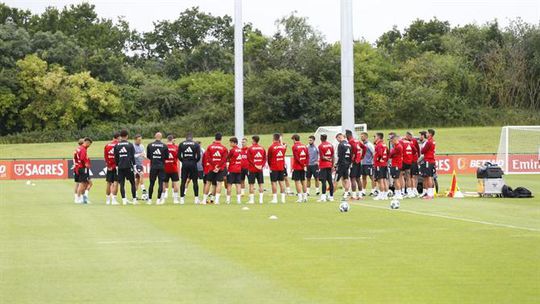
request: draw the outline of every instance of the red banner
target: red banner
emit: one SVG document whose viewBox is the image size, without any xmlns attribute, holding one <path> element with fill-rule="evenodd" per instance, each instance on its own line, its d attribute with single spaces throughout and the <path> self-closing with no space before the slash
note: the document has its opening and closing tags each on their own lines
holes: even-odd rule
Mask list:
<svg viewBox="0 0 540 304">
<path fill-rule="evenodd" d="M 7 180 L 12 179 L 12 161 L 0 161 L 0 180 Z"/>
<path fill-rule="evenodd" d="M 497 156 L 494 154 L 481 154 L 473 155 L 464 154 L 460 155 L 437 155 L 437 174 L 451 174 L 455 168 L 457 173 L 466 174 L 472 174 L 476 173 L 477 168 L 481 166 L 486 162 L 497 164 L 504 169 L 504 160 L 497 161 Z M 509 167 L 506 173 L 536 174 L 540 174 L 540 163 L 539 156 L 534 154 L 514 154 L 509 156 Z"/>
<path fill-rule="evenodd" d="M 0 180 L 19 179 L 63 179 L 68 178 L 69 169 L 67 160 L 12 160 L 0 161 Z M 504 159 L 498 162 L 495 154 L 458 154 L 454 155 L 437 155 L 437 174 L 452 174 L 453 170 L 460 174 L 475 174 L 477 169 L 486 162 L 496 163 L 504 169 Z M 531 174 L 540 174 L 540 163 L 539 156 L 535 154 L 515 154 L 509 156 L 509 167 L 506 173 Z M 92 178 L 105 178 L 105 165 L 103 160 L 99 160 L 92 163 L 97 166 L 92 166 Z M 145 160 L 143 168 L 144 173 L 147 177 L 149 170 L 149 161 Z"/>
<path fill-rule="evenodd" d="M 12 168 L 11 179 L 63 179 L 67 178 L 68 174 L 67 160 L 16 160 L 11 162 Z"/>
</svg>

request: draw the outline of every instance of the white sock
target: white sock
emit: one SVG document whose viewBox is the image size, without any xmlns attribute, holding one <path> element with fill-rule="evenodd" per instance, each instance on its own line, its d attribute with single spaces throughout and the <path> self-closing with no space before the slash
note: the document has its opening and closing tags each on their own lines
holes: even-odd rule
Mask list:
<svg viewBox="0 0 540 304">
<path fill-rule="evenodd" d="M 303 199 L 306 200 L 307 200 L 308 193 L 306 192 L 304 193 L 303 194 Z"/>
<path fill-rule="evenodd" d="M 168 199 L 168 189 L 167 189 L 162 193 L 162 197 L 166 199 L 167 197 Z"/>
<path fill-rule="evenodd" d="M 85 190 L 84 194 L 87 198 L 89 194 L 89 191 L 87 190 Z"/>
<path fill-rule="evenodd" d="M 290 187 L 286 187 L 286 192 L 289 193 L 291 192 Z"/>
<path fill-rule="evenodd" d="M 173 196 L 174 200 L 177 200 L 179 196 L 179 192 L 173 192 Z"/>
<path fill-rule="evenodd" d="M 237 203 L 239 203 L 240 205 L 241 201 L 241 196 L 243 195 L 237 194 Z"/>
<path fill-rule="evenodd" d="M 254 202 L 254 194 L 249 194 L 249 200 L 250 202 Z"/>
<path fill-rule="evenodd" d="M 226 203 L 229 204 L 231 200 L 231 196 L 229 195 L 227 195 L 226 198 Z"/>
<path fill-rule="evenodd" d="M 215 196 L 215 200 L 216 204 L 219 204 L 220 195 L 218 192 Z"/>
<path fill-rule="evenodd" d="M 116 195 L 112 195 L 112 202 L 116 202 L 117 200 L 117 199 Z"/>
<path fill-rule="evenodd" d="M 277 194 L 272 194 L 272 201 L 277 201 Z"/>
<path fill-rule="evenodd" d="M 263 193 L 259 193 L 259 202 L 262 203 L 263 201 Z"/>
<path fill-rule="evenodd" d="M 434 195 L 434 188 L 428 188 L 428 196 L 429 196 L 433 197 Z"/>
<path fill-rule="evenodd" d="M 109 204 L 111 200 L 111 196 L 109 195 L 110 196 L 106 196 L 106 203 Z"/>
<path fill-rule="evenodd" d="M 298 200 L 300 200 L 300 202 L 303 198 L 303 194 L 302 193 L 298 193 L 297 196 L 298 196 Z"/>
<path fill-rule="evenodd" d="M 286 194 L 285 193 L 281 193 L 281 201 L 283 204 L 286 200 Z"/>
</svg>

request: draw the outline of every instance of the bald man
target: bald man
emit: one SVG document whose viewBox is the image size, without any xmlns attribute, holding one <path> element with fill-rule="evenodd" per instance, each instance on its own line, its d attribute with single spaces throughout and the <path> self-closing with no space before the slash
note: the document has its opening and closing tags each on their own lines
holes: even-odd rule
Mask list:
<svg viewBox="0 0 540 304">
<path fill-rule="evenodd" d="M 155 141 L 151 143 L 147 146 L 147 157 L 150 161 L 150 183 L 148 191 L 149 197 L 148 203 L 151 204 L 155 181 L 158 180 L 158 197 L 156 202 L 157 206 L 163 204 L 164 202 L 161 197 L 163 190 L 163 184 L 165 176 L 165 160 L 169 157 L 168 149 L 167 145 L 162 142 L 162 133 L 159 132 L 155 134 Z"/>
</svg>

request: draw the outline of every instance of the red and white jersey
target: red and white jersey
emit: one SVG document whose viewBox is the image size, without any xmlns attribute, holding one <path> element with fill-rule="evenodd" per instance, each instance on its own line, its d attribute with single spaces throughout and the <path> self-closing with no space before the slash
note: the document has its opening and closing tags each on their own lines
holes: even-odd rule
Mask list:
<svg viewBox="0 0 540 304">
<path fill-rule="evenodd" d="M 262 172 L 262 169 L 259 169 L 255 166 L 263 166 L 266 162 L 266 152 L 264 148 L 257 144 L 253 144 L 253 145 L 249 147 L 247 152 L 248 166 L 248 170 L 251 172 L 255 173 Z"/>
<path fill-rule="evenodd" d="M 227 156 L 228 164 L 228 172 L 231 173 L 240 173 L 242 169 L 242 149 L 237 146 L 235 146 L 229 150 L 228 157 Z"/>
<path fill-rule="evenodd" d="M 333 167 L 334 147 L 330 142 L 325 141 L 321 143 L 318 147 L 319 151 L 319 167 L 320 169 L 331 168 Z"/>
<path fill-rule="evenodd" d="M 399 144 L 393 146 L 392 150 L 390 151 L 391 165 L 393 167 L 402 168 L 403 160 L 403 147 L 401 143 L 397 143 Z"/>
<path fill-rule="evenodd" d="M 376 144 L 375 148 L 374 161 L 374 166 L 377 167 L 386 167 L 388 164 L 389 152 L 387 147 L 382 140 L 379 140 Z"/>
<path fill-rule="evenodd" d="M 281 171 L 285 170 L 285 160 L 286 146 L 278 142 L 274 142 L 268 149 L 267 157 L 270 170 L 273 171 Z"/>
<path fill-rule="evenodd" d="M 427 142 L 424 145 L 421 151 L 421 152 L 424 156 L 424 160 L 428 163 L 435 163 L 435 148 L 436 144 L 433 138 L 428 138 Z"/>
<path fill-rule="evenodd" d="M 415 138 L 411 138 L 410 141 L 410 142 L 414 149 L 415 153 L 414 152 L 412 161 L 413 163 L 417 163 L 418 159 L 420 155 L 420 147 L 417 140 Z"/>
<path fill-rule="evenodd" d="M 405 140 L 401 142 L 401 143 L 403 147 L 403 163 L 406 164 L 412 164 L 413 160 L 414 154 L 416 154 L 415 149 L 411 142 Z"/>
<path fill-rule="evenodd" d="M 90 168 L 91 165 L 90 160 L 87 155 L 87 148 L 83 145 L 82 145 L 77 148 L 75 158 L 77 161 L 76 167 L 77 169 L 84 168 Z"/>
<path fill-rule="evenodd" d="M 221 171 L 224 170 L 226 165 L 228 152 L 227 148 L 219 142 L 215 141 L 206 149 L 205 155 L 207 153 L 207 160 L 212 170 L 217 168 Z"/>
<path fill-rule="evenodd" d="M 107 169 L 112 170 L 116 169 L 116 165 L 114 152 L 114 148 L 118 142 L 117 140 L 112 140 L 111 142 L 105 145 L 104 150 L 104 157 Z"/>
<path fill-rule="evenodd" d="M 300 141 L 296 142 L 295 142 L 292 148 L 293 155 L 292 162 L 292 169 L 296 171 L 301 171 L 306 169 L 304 168 L 308 165 L 309 161 L 309 154 L 307 146 L 303 145 Z"/>
<path fill-rule="evenodd" d="M 351 144 L 352 152 L 352 159 L 353 163 L 360 164 L 362 159 L 363 159 L 367 152 L 367 148 L 360 140 L 353 138 L 352 137 L 349 141 L 350 146 Z"/>
<path fill-rule="evenodd" d="M 178 173 L 179 171 L 179 167 L 178 162 L 179 164 L 178 155 L 178 146 L 172 143 L 167 143 L 167 147 L 169 152 L 168 157 L 165 161 L 165 165 L 164 168 L 166 173 Z"/>
<path fill-rule="evenodd" d="M 248 148 L 249 147 L 245 146 L 241 148 L 242 162 L 241 167 L 242 165 L 242 169 L 248 169 L 249 165 L 248 159 L 247 158 L 247 154 Z"/>
</svg>

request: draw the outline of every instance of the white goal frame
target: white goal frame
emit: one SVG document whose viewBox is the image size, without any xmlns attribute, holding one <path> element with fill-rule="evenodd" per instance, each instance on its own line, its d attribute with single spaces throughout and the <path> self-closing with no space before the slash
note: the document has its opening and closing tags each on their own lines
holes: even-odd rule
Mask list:
<svg viewBox="0 0 540 304">
<path fill-rule="evenodd" d="M 509 151 L 510 145 L 509 141 L 510 131 L 512 130 L 535 131 L 540 133 L 540 126 L 502 126 L 498 150 L 497 155 L 497 163 L 502 167 L 505 174 L 540 174 L 540 140 L 537 144 L 538 146 L 535 151 L 524 151 L 532 154 L 537 153 L 536 161 L 538 166 L 532 168 L 539 168 L 534 171 L 528 172 L 514 171 L 510 165 L 511 158 L 511 154 L 518 155 L 520 153 L 512 153 Z M 529 139 L 522 139 L 525 140 L 531 140 Z M 531 144 L 535 144 L 534 142 Z"/>
<path fill-rule="evenodd" d="M 332 143 L 337 147 L 337 140 L 335 139 L 335 135 L 340 132 L 345 132 L 345 129 L 341 126 L 320 126 L 314 134 L 315 140 L 316 145 L 320 144 L 320 139 L 319 134 L 328 134 L 328 141 Z M 354 124 L 353 136 L 358 139 L 361 132 L 366 132 L 368 131 L 366 122 L 359 124 Z"/>
</svg>

